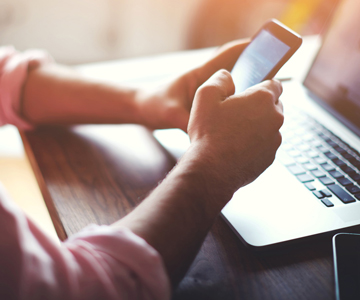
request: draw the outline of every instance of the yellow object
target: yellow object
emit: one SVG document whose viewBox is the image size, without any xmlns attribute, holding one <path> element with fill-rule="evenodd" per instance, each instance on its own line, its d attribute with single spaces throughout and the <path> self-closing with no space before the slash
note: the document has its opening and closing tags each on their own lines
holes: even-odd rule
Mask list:
<svg viewBox="0 0 360 300">
<path fill-rule="evenodd" d="M 296 31 L 300 31 L 304 25 L 308 23 L 313 14 L 316 10 L 323 0 L 293 0 L 288 6 L 279 20 L 287 26 Z"/>
</svg>

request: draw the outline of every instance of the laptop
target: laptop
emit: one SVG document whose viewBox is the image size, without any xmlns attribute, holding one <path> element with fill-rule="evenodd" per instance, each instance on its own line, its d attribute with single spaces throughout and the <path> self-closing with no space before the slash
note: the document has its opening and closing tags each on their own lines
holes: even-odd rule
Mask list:
<svg viewBox="0 0 360 300">
<path fill-rule="evenodd" d="M 339 4 L 320 49 L 303 83 L 297 82 L 284 83 L 284 92 L 281 98 L 284 105 L 285 122 L 282 128 L 283 142 L 278 151 L 274 163 L 252 183 L 238 190 L 222 211 L 222 216 L 239 237 L 249 246 L 260 250 L 278 246 L 284 243 L 360 225 L 360 30 L 360 19 L 357 15 L 360 11 L 360 0 L 344 0 Z M 185 135 L 179 140 L 165 140 L 155 132 L 155 136 L 166 148 L 180 152 L 181 146 L 190 144 Z"/>
</svg>

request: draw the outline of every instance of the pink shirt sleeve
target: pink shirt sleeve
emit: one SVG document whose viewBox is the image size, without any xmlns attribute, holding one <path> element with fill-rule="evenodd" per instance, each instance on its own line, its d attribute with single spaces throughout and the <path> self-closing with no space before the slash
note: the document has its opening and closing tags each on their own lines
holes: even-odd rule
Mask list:
<svg viewBox="0 0 360 300">
<path fill-rule="evenodd" d="M 54 242 L 43 232 L 16 206 L 9 200 L 2 187 L 0 187 L 0 299 L 20 299 L 25 300 L 32 299 L 73 300 L 142 299 L 152 299 L 161 300 L 170 299 L 170 284 L 161 258 L 157 252 L 142 239 L 125 228 L 116 230 L 110 227 L 93 225 L 76 234 L 60 245 Z"/>
<path fill-rule="evenodd" d="M 22 129 L 31 129 L 32 125 L 21 117 L 21 92 L 28 73 L 29 68 L 34 68 L 42 64 L 48 63 L 52 62 L 52 58 L 45 52 L 38 50 L 30 50 L 22 53 L 18 52 L 11 46 L 0 47 L 0 125 L 8 124 L 12 124 Z"/>
</svg>

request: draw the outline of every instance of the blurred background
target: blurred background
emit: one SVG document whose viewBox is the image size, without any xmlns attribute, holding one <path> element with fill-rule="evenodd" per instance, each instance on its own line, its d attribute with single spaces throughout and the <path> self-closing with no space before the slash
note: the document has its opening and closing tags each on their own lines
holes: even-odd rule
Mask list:
<svg viewBox="0 0 360 300">
<path fill-rule="evenodd" d="M 320 33 L 337 0 L 184 0 L 180 1 L 168 0 L 0 0 L 0 45 L 12 44 L 21 51 L 30 48 L 46 48 L 60 63 L 75 64 L 154 54 L 180 50 L 216 46 L 237 38 L 248 37 L 255 33 L 264 21 L 274 16 L 301 34 L 313 34 Z"/>
</svg>

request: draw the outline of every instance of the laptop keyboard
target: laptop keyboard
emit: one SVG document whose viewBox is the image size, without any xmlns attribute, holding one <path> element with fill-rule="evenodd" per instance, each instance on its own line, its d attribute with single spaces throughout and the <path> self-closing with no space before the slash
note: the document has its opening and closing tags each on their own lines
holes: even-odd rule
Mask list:
<svg viewBox="0 0 360 300">
<path fill-rule="evenodd" d="M 360 200 L 360 154 L 350 146 L 307 114 L 293 110 L 287 111 L 285 122 L 281 130 L 283 141 L 277 153 L 277 159 L 309 190 L 327 207 L 334 207 L 334 200 L 335 195 L 344 204 L 353 203 Z"/>
</svg>

